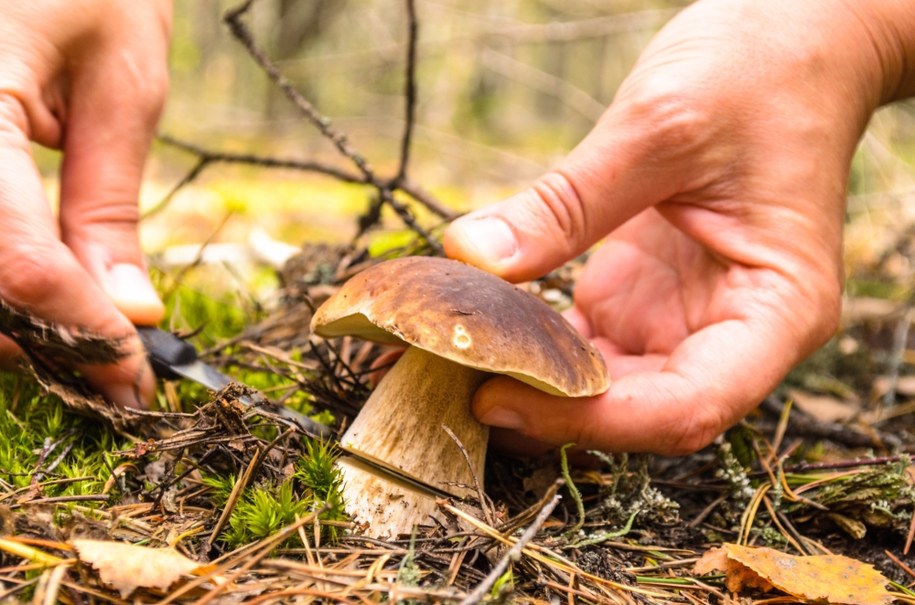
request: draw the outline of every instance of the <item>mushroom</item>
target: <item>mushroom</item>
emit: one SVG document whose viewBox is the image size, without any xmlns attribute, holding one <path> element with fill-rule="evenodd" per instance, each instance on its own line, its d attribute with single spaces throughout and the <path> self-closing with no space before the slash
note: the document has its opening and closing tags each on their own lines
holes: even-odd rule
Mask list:
<svg viewBox="0 0 915 605">
<path fill-rule="evenodd" d="M 310 325 L 313 332 L 326 338 L 351 335 L 382 343 L 403 343 L 409 347 L 379 383 L 341 440 L 341 448 L 354 456 L 340 458 L 347 512 L 374 537 L 390 537 L 409 532 L 417 524 L 439 514 L 433 493 L 461 498 L 474 495 L 483 478 L 488 429 L 472 418 L 471 397 L 483 381 L 495 373 L 508 375 L 551 394 L 573 397 L 597 395 L 608 388 L 610 380 L 601 354 L 553 309 L 534 296 L 493 275 L 454 260 L 429 257 L 406 257 L 379 263 L 354 276 L 317 310 Z"/>
</svg>

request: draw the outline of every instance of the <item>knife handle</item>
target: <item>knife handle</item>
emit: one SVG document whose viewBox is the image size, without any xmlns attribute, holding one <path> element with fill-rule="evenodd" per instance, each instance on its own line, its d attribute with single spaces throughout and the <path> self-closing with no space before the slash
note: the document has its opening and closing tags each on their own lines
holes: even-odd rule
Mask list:
<svg viewBox="0 0 915 605">
<path fill-rule="evenodd" d="M 150 326 L 137 326 L 137 331 L 142 342 L 147 351 L 148 357 L 155 373 L 161 378 L 170 379 L 180 378 L 172 369 L 172 367 L 190 364 L 197 360 L 197 352 L 192 344 L 166 331 Z"/>
</svg>

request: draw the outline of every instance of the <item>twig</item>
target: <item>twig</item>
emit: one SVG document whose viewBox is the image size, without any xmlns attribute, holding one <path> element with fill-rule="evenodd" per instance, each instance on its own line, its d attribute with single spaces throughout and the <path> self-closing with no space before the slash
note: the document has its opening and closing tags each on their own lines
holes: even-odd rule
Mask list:
<svg viewBox="0 0 915 605">
<path fill-rule="evenodd" d="M 889 449 L 901 445 L 900 440 L 894 435 L 884 432 L 874 431 L 866 434 L 856 430 L 852 427 L 837 423 L 820 421 L 802 413 L 794 413 L 787 429 L 788 434 L 804 436 L 830 440 L 849 447 L 885 447 Z M 775 396 L 770 396 L 763 400 L 759 407 L 780 417 L 783 409 L 783 403 Z"/>
<path fill-rule="evenodd" d="M 76 495 L 38 498 L 21 504 L 22 506 L 29 505 L 75 502 L 107 502 L 111 496 L 104 494 L 87 494 L 85 495 Z M 16 508 L 20 505 L 15 505 L 10 508 Z"/>
<path fill-rule="evenodd" d="M 790 473 L 799 473 L 811 471 L 832 470 L 838 470 L 861 467 L 878 466 L 896 463 L 901 460 L 901 456 L 896 455 L 892 456 L 886 456 L 863 459 L 843 460 L 823 462 L 803 463 L 784 467 L 784 471 Z"/>
<path fill-rule="evenodd" d="M 145 211 L 142 215 L 142 219 L 146 219 L 166 209 L 179 191 L 195 180 L 212 161 L 208 157 L 200 156 L 195 164 L 172 188 L 168 193 L 151 208 Z"/>
<path fill-rule="evenodd" d="M 332 121 L 317 110 L 292 84 L 258 45 L 251 32 L 242 20 L 242 16 L 250 10 L 255 0 L 248 0 L 237 7 L 227 12 L 224 19 L 234 37 L 239 41 L 255 61 L 264 71 L 270 79 L 318 130 L 326 138 L 331 141 L 341 154 L 353 162 L 368 181 L 376 181 L 374 172 L 366 159 L 351 146 L 346 135 L 333 126 Z"/>
<path fill-rule="evenodd" d="M 347 183 L 368 183 L 365 177 L 346 170 L 316 161 L 302 160 L 287 158 L 278 158 L 248 153 L 236 153 L 210 150 L 167 134 L 160 134 L 157 138 L 160 142 L 197 156 L 208 163 L 218 163 L 245 164 L 268 168 L 290 169 L 320 173 Z"/>
<path fill-rule="evenodd" d="M 636 509 L 630 515 L 622 528 L 614 531 L 605 531 L 569 545 L 567 549 L 578 549 L 604 543 L 610 540 L 625 536 L 631 531 L 635 519 L 640 511 Z"/>
<path fill-rule="evenodd" d="M 208 550 L 211 548 L 218 535 L 227 522 L 241 495 L 241 493 L 248 484 L 253 475 L 253 471 L 257 464 L 259 457 L 255 455 L 250 461 L 248 465 L 238 479 L 228 497 L 225 505 L 211 532 L 206 544 Z"/>
<path fill-rule="evenodd" d="M 561 499 L 561 495 L 557 493 L 543 508 L 531 524 L 509 550 L 493 568 L 483 581 L 461 601 L 461 605 L 469 605 L 481 602 L 483 598 L 505 572 L 510 564 L 519 560 L 523 550 L 526 546 L 536 535 L 546 521 Z"/>
<path fill-rule="evenodd" d="M 408 35 L 407 52 L 405 66 L 405 87 L 404 91 L 405 103 L 405 123 L 401 141 L 400 161 L 398 171 L 393 183 L 398 185 L 405 179 L 409 160 L 415 116 L 417 90 L 415 73 L 416 69 L 416 54 L 418 34 L 418 22 L 416 14 L 415 0 L 405 0 L 408 23 Z"/>
<path fill-rule="evenodd" d="M 485 491 L 478 475 L 475 471 L 473 463 L 464 445 L 450 427 L 442 423 L 441 427 L 457 446 L 462 455 L 474 482 L 474 487 L 477 493 L 481 508 L 486 521 L 490 525 L 494 525 L 494 518 L 486 500 Z"/>
<path fill-rule="evenodd" d="M 213 150 L 178 138 L 169 134 L 158 134 L 157 141 L 194 155 L 198 160 L 188 173 L 154 206 L 144 213 L 145 218 L 163 211 L 177 193 L 195 180 L 209 166 L 221 163 L 251 165 L 268 169 L 282 169 L 316 173 L 331 177 L 345 183 L 372 185 L 365 176 L 317 161 L 273 157 L 249 153 L 237 153 Z M 414 183 L 409 182 L 405 176 L 390 184 L 392 188 L 403 192 L 424 206 L 431 212 L 442 219 L 451 220 L 456 214 Z"/>
<path fill-rule="evenodd" d="M 885 555 L 889 558 L 895 563 L 906 573 L 911 577 L 915 578 L 915 571 L 911 567 L 901 560 L 889 550 L 884 550 Z"/>
<path fill-rule="evenodd" d="M 224 19 L 234 36 L 244 47 L 269 78 L 318 130 L 323 136 L 332 142 L 339 152 L 356 166 L 367 182 L 375 186 L 382 201 L 392 208 L 404 223 L 421 237 L 434 252 L 444 254 L 441 246 L 425 229 L 418 224 L 409 208 L 395 199 L 390 182 L 386 182 L 377 176 L 365 157 L 358 153 L 350 144 L 346 135 L 335 127 L 330 119 L 322 114 L 299 92 L 256 43 L 250 31 L 241 18 L 250 8 L 255 0 L 247 0 L 243 4 L 227 13 Z"/>
<path fill-rule="evenodd" d="M 32 479 L 32 483 L 36 485 L 40 482 L 43 477 L 54 471 L 73 449 L 75 445 L 71 440 L 50 464 L 44 469 L 40 468 L 46 458 L 39 461 L 37 470 Z M 62 441 L 57 441 L 46 453 L 43 448 L 42 454 L 50 455 L 56 447 Z"/>
<path fill-rule="evenodd" d="M 366 183 L 364 177 L 319 162 L 276 158 L 251 154 L 240 154 L 210 150 L 178 139 L 168 134 L 160 134 L 157 138 L 160 142 L 195 155 L 197 160 L 193 167 L 183 176 L 161 200 L 143 214 L 144 220 L 166 209 L 176 194 L 199 177 L 206 168 L 215 163 L 240 164 L 253 165 L 266 168 L 289 169 L 323 174 L 348 183 Z"/>
</svg>

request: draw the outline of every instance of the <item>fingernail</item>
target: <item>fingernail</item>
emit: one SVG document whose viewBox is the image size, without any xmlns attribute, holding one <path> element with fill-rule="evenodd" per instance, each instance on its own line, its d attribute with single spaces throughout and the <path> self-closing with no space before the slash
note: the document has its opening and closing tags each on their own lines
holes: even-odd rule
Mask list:
<svg viewBox="0 0 915 605">
<path fill-rule="evenodd" d="M 513 257 L 518 252 L 518 243 L 511 227 L 503 219 L 492 217 L 487 217 L 478 219 L 471 219 L 462 224 L 462 229 L 469 248 L 479 257 L 491 263 L 500 263 Z"/>
<path fill-rule="evenodd" d="M 514 430 L 518 430 L 522 428 L 524 424 L 521 416 L 512 410 L 505 408 L 496 407 L 489 410 L 479 417 L 479 421 L 483 424 L 496 427 Z"/>
<path fill-rule="evenodd" d="M 110 266 L 107 276 L 106 289 L 118 309 L 136 324 L 151 325 L 158 323 L 164 312 L 164 308 L 145 271 L 133 264 L 127 263 L 121 263 Z"/>
</svg>

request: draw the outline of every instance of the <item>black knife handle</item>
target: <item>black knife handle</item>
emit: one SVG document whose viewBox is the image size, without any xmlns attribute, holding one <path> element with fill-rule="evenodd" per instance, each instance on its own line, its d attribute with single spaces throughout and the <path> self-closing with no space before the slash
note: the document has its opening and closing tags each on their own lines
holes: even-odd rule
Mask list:
<svg viewBox="0 0 915 605">
<path fill-rule="evenodd" d="M 176 366 L 187 365 L 197 360 L 197 352 L 192 344 L 178 337 L 173 334 L 151 326 L 138 326 L 137 330 L 140 338 L 143 343 L 154 371 L 159 378 L 174 379 L 180 377 L 171 369 Z"/>
</svg>

